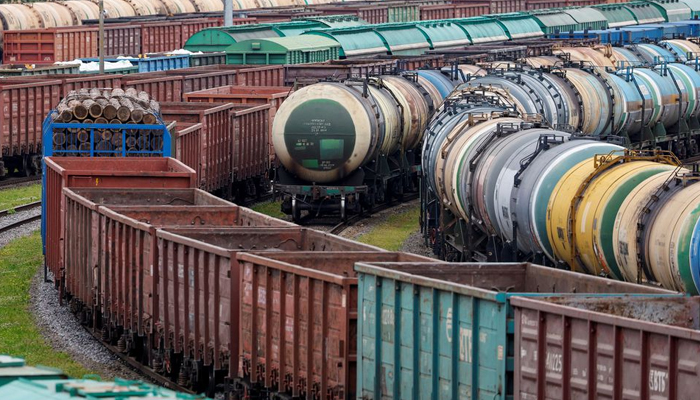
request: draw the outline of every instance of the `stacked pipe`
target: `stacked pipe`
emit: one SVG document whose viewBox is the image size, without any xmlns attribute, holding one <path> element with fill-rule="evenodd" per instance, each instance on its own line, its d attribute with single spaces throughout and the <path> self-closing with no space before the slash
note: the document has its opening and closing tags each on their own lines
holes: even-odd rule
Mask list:
<svg viewBox="0 0 700 400">
<path fill-rule="evenodd" d="M 77 124 L 77 128 L 59 129 L 55 130 L 53 136 L 54 147 L 69 151 L 88 151 L 94 141 L 96 151 L 120 151 L 126 146 L 126 151 L 157 151 L 163 147 L 162 129 L 147 130 L 124 129 L 124 125 L 140 124 L 153 125 L 158 124 L 160 109 L 159 103 L 151 99 L 148 93 L 131 88 L 124 90 L 119 88 L 111 89 L 103 89 L 93 88 L 70 92 L 58 105 L 53 116 L 54 122 L 61 123 Z M 114 125 L 114 129 L 106 129 L 103 125 Z"/>
<path fill-rule="evenodd" d="M 530 113 L 533 100 L 514 86 L 495 85 L 493 80 L 476 79 L 474 83 L 462 86 L 446 100 L 446 105 L 436 116 L 428 128 L 423 149 L 423 164 L 428 188 L 440 199 L 442 207 L 491 237 L 497 238 L 521 258 L 540 260 L 547 258 L 555 265 L 566 266 L 577 271 L 636 282 L 647 280 L 657 282 L 669 289 L 698 294 L 700 289 L 700 185 L 692 184 L 700 179 L 700 174 L 680 167 L 681 163 L 670 152 L 629 150 L 616 144 L 593 140 L 576 140 L 582 136 L 549 128 L 547 120 L 556 118 L 556 112 Z M 545 91 L 532 91 L 532 95 L 547 95 Z M 662 104 L 654 102 L 657 114 Z M 553 82 L 550 75 L 543 83 Z M 540 98 L 540 105 L 548 99 Z"/>
</svg>

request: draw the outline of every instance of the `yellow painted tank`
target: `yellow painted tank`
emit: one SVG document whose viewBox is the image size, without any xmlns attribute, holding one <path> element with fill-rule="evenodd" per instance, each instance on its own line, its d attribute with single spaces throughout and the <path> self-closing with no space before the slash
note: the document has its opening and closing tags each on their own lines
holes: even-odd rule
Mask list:
<svg viewBox="0 0 700 400">
<path fill-rule="evenodd" d="M 633 189 L 626 197 L 617 213 L 612 232 L 613 236 L 612 240 L 615 259 L 623 279 L 630 282 L 638 282 L 639 276 L 639 265 L 637 257 L 639 247 L 637 241 L 638 222 L 643 209 L 645 208 L 650 199 L 664 183 L 669 177 L 673 175 L 673 171 L 655 175 L 648 178 Z"/>
<path fill-rule="evenodd" d="M 698 289 L 696 285 L 700 282 L 693 282 L 697 277 L 697 270 L 693 271 L 691 266 L 690 253 L 698 249 L 691 250 L 691 238 L 697 228 L 698 218 L 700 211 L 700 184 L 693 184 L 676 192 L 662 202 L 657 214 L 648 224 L 649 228 L 645 229 L 644 239 L 646 250 L 644 256 L 654 277 L 666 288 L 687 292 L 694 295 L 698 295 Z"/>
<path fill-rule="evenodd" d="M 675 170 L 675 166 L 668 165 L 647 161 L 633 161 L 615 166 L 601 173 L 588 186 L 576 208 L 575 245 L 578 251 L 579 257 L 586 269 L 596 275 L 607 275 L 619 279 L 624 278 L 615 259 L 614 251 L 613 229 L 618 211 L 629 193 L 648 178 L 660 174 L 664 176 Z"/>
<path fill-rule="evenodd" d="M 580 187 L 589 176 L 594 172 L 596 167 L 594 162 L 595 156 L 581 162 L 569 170 L 558 182 L 553 191 L 548 204 L 547 221 L 547 232 L 549 240 L 553 248 L 554 256 L 557 260 L 565 263 L 578 272 L 591 273 L 585 266 L 575 261 L 573 245 L 571 242 L 570 217 L 570 209 L 574 198 Z"/>
</svg>

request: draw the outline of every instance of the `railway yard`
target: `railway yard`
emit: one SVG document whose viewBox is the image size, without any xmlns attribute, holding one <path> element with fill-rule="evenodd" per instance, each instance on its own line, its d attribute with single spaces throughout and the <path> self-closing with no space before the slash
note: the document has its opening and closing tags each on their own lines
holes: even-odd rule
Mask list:
<svg viewBox="0 0 700 400">
<path fill-rule="evenodd" d="M 396 399 L 589 399 L 696 400 L 700 374 L 700 3 L 695 0 L 649 0 L 625 2 L 594 0 L 394 0 L 387 1 L 235 0 L 228 13 L 223 0 L 67 0 L 0 4 L 2 64 L 0 70 L 0 396 L 13 400 L 92 398 L 381 400 Z"/>
</svg>

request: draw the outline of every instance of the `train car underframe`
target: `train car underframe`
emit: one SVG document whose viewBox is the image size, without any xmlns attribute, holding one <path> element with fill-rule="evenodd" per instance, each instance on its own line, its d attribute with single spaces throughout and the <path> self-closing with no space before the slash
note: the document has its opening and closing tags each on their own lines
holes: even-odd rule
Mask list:
<svg viewBox="0 0 700 400">
<path fill-rule="evenodd" d="M 513 241 L 504 241 L 500 237 L 486 233 L 480 226 L 480 221 L 474 217 L 467 221 L 442 205 L 442 201 L 428 188 L 425 179 L 421 179 L 421 230 L 427 247 L 431 247 L 435 255 L 448 262 L 518 262 L 527 261 L 542 265 L 551 266 L 569 270 L 569 266 L 562 262 L 555 265 L 544 253 L 524 254 L 518 251 L 517 236 L 518 222 L 514 222 Z M 698 146 L 700 139 L 700 125 L 695 118 L 687 122 L 682 120 L 668 131 L 660 124 L 653 128 L 646 127 L 643 132 L 633 136 L 611 136 L 604 139 L 609 142 L 617 143 L 630 149 L 661 150 L 672 152 L 680 159 L 695 157 L 700 153 Z M 596 139 L 590 137 L 580 136 L 572 139 Z M 528 166 L 524 163 L 523 168 Z"/>
<path fill-rule="evenodd" d="M 188 347 L 188 354 L 182 351 L 184 337 L 178 338 L 181 351 L 176 351 L 172 345 L 168 348 L 165 343 L 165 339 L 158 323 L 153 330 L 150 321 L 146 321 L 140 332 L 122 327 L 111 320 L 108 308 L 99 313 L 99 305 L 87 305 L 76 299 L 69 296 L 64 299 L 68 301 L 70 310 L 78 319 L 83 326 L 113 351 L 139 364 L 148 366 L 154 377 L 158 376 L 165 378 L 183 388 L 189 389 L 194 393 L 204 393 L 213 397 L 216 392 L 220 392 L 229 370 L 229 358 L 227 352 L 223 351 L 215 352 L 211 345 L 206 350 L 201 343 L 198 351 L 202 353 L 208 351 L 210 355 L 211 365 L 206 365 L 201 361 L 197 361 L 194 352 L 195 343 L 191 342 Z M 221 368 L 215 369 L 212 357 L 219 357 Z M 176 338 L 170 337 L 171 342 Z"/>
<path fill-rule="evenodd" d="M 302 211 L 307 212 L 308 217 L 314 218 L 326 216 L 339 217 L 344 220 L 353 214 L 371 213 L 373 208 L 378 205 L 403 200 L 404 194 L 417 192 L 418 180 L 417 174 L 420 169 L 420 162 L 416 152 L 400 152 L 391 156 L 380 156 L 369 164 L 355 171 L 348 177 L 331 185 L 318 185 L 301 181 L 282 168 L 277 170 L 277 181 L 274 186 L 275 194 L 283 196 L 282 212 L 293 217 L 294 222 L 302 221 Z"/>
<path fill-rule="evenodd" d="M 31 153 L 30 154 L 12 155 L 3 155 L 0 159 L 0 177 L 10 176 L 14 175 L 15 176 L 27 177 L 41 174 L 41 162 L 42 154 Z"/>
</svg>

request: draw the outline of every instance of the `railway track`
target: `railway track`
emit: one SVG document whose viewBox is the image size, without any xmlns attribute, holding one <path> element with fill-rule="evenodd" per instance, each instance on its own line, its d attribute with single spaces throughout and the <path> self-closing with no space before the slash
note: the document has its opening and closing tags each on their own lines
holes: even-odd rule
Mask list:
<svg viewBox="0 0 700 400">
<path fill-rule="evenodd" d="M 36 176 L 24 177 L 12 177 L 0 180 L 0 188 L 8 188 L 19 185 L 24 183 L 35 182 L 41 182 L 41 174 Z"/>
<path fill-rule="evenodd" d="M 134 358 L 120 351 L 117 346 L 112 345 L 103 340 L 98 332 L 89 327 L 84 325 L 84 329 L 95 338 L 95 340 L 106 348 L 130 367 L 152 381 L 166 388 L 189 394 L 197 394 L 190 389 L 189 389 L 174 382 L 167 377 L 158 373 L 149 367 L 141 363 Z"/>
<path fill-rule="evenodd" d="M 369 215 L 387 210 L 392 208 L 396 206 L 416 199 L 419 197 L 417 193 L 405 196 L 403 200 L 399 203 L 387 204 L 383 204 L 376 207 L 370 213 L 360 214 L 356 214 L 349 217 L 334 226 L 329 232 L 330 234 L 338 235 L 344 231 L 351 226 L 362 220 L 366 219 Z"/>
<path fill-rule="evenodd" d="M 0 226 L 0 233 L 4 233 L 28 224 L 36 221 L 41 219 L 41 214 L 29 216 L 5 225 Z M 3 218 L 14 214 L 18 212 L 27 211 L 41 207 L 41 200 L 36 202 L 30 203 L 10 209 L 0 211 L 0 224 Z"/>
</svg>

